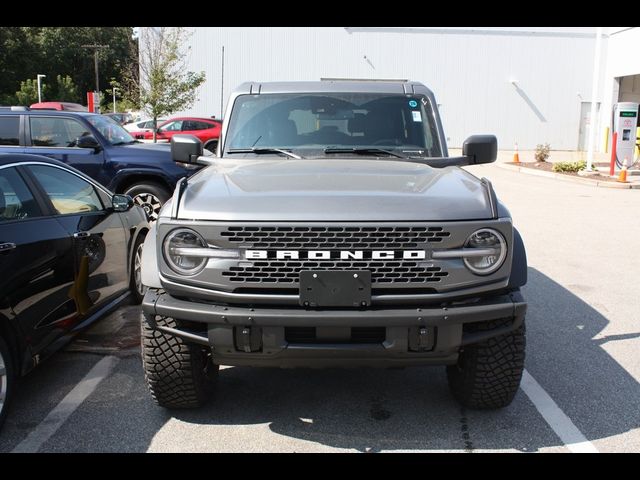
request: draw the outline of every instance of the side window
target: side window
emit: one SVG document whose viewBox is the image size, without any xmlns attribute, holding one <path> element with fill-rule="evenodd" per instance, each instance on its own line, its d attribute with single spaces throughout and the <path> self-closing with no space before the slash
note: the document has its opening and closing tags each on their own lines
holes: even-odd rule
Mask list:
<svg viewBox="0 0 640 480">
<path fill-rule="evenodd" d="M 94 212 L 103 210 L 103 206 L 93 185 L 81 178 L 73 174 L 59 168 L 41 165 L 29 165 L 28 167 L 32 172 L 47 194 L 58 214 L 72 214 Z"/>
<path fill-rule="evenodd" d="M 183 121 L 179 120 L 169 123 L 163 127 L 162 126 L 162 130 L 169 131 L 178 131 L 182 130 L 182 127 Z"/>
<path fill-rule="evenodd" d="M 69 118 L 41 117 L 36 117 L 30 116 L 31 141 L 34 146 L 53 147 L 73 147 L 77 138 L 85 134 L 90 133 L 87 128 L 75 120 Z"/>
<path fill-rule="evenodd" d="M 19 146 L 19 124 L 20 116 L 0 116 L 0 145 L 7 146 Z"/>
<path fill-rule="evenodd" d="M 0 170 L 0 223 L 13 220 L 18 220 L 40 216 L 41 212 L 30 191 L 23 180 L 18 173 L 15 168 L 5 168 Z"/>
<path fill-rule="evenodd" d="M 196 121 L 197 122 L 192 122 L 195 124 L 196 130 L 202 130 L 211 129 L 215 127 L 215 124 L 211 124 L 206 122 Z"/>
</svg>

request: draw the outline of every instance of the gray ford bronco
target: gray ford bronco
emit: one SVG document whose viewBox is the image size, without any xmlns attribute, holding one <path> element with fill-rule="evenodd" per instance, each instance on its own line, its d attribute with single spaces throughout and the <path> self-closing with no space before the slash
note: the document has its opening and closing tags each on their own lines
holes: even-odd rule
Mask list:
<svg viewBox="0 0 640 480">
<path fill-rule="evenodd" d="M 174 161 L 208 165 L 192 177 L 181 180 L 147 236 L 143 253 L 142 282 L 149 288 L 143 300 L 142 351 L 145 376 L 152 396 L 161 407 L 182 408 L 201 406 L 213 391 L 219 365 L 286 367 L 389 367 L 445 365 L 451 392 L 465 407 L 496 408 L 510 404 L 518 388 L 524 367 L 526 304 L 519 290 L 527 281 L 526 250 L 506 207 L 497 199 L 489 180 L 477 178 L 459 166 L 493 162 L 498 152 L 495 136 L 473 135 L 464 142 L 462 156 L 450 157 L 433 93 L 420 83 L 401 81 L 324 81 L 281 83 L 245 83 L 231 94 L 216 155 L 204 155 L 200 140 L 187 135 L 174 135 L 171 146 Z"/>
</svg>

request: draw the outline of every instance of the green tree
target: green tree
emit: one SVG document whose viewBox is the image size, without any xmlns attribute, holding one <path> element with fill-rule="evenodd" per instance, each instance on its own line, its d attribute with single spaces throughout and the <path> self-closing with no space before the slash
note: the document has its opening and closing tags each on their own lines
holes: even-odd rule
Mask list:
<svg viewBox="0 0 640 480">
<path fill-rule="evenodd" d="M 187 71 L 186 66 L 188 49 L 185 42 L 190 34 L 185 29 L 177 27 L 169 28 L 164 27 L 158 28 L 147 27 L 140 30 L 139 43 L 139 64 L 134 68 L 129 68 L 123 75 L 123 81 L 118 84 L 125 98 L 139 105 L 154 121 L 157 127 L 157 119 L 183 109 L 189 108 L 196 101 L 197 90 L 205 80 L 205 73 Z M 156 141 L 155 128 L 154 130 L 154 142 Z"/>
<path fill-rule="evenodd" d="M 56 78 L 55 89 L 55 93 L 52 93 L 52 97 L 58 101 L 75 102 L 77 103 L 79 96 L 77 88 L 71 77 L 67 75 L 63 77 L 61 75 L 57 75 Z"/>
<path fill-rule="evenodd" d="M 63 78 L 70 75 L 76 87 L 76 93 L 64 100 L 85 103 L 85 92 L 95 90 L 95 74 L 93 49 L 83 48 L 83 45 L 106 45 L 110 47 L 99 50 L 99 78 L 101 89 L 107 87 L 110 78 L 121 78 L 122 71 L 135 67 L 130 63 L 137 64 L 137 56 L 131 56 L 132 46 L 138 42 L 133 36 L 133 27 L 1 27 L 0 33 L 0 102 L 16 101 L 14 92 L 20 88 L 21 81 L 26 78 L 36 78 L 36 74 L 46 74 L 48 79 L 54 79 L 59 75 Z M 64 90 L 65 94 L 74 93 L 69 90 Z M 49 100 L 59 100 L 50 96 Z M 50 91 L 52 96 L 57 92 Z"/>
<path fill-rule="evenodd" d="M 20 82 L 20 89 L 15 94 L 16 104 L 27 106 L 38 102 L 38 94 L 37 79 L 28 79 Z M 48 85 L 41 81 L 41 92 L 42 100 L 46 101 L 49 90 Z"/>
</svg>

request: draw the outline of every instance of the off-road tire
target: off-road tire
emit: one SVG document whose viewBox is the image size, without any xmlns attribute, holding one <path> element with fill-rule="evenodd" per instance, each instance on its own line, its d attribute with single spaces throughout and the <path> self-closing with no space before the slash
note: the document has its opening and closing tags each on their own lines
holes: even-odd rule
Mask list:
<svg viewBox="0 0 640 480">
<path fill-rule="evenodd" d="M 189 343 L 182 339 L 164 333 L 151 327 L 150 318 L 146 313 L 142 315 L 142 356 L 145 379 L 151 395 L 158 405 L 166 408 L 177 409 L 195 408 L 201 406 L 206 402 L 213 392 L 219 367 L 212 363 L 208 349 L 200 345 Z M 185 323 L 170 317 L 164 317 L 155 315 L 156 325 L 174 328 L 183 328 Z"/>
<path fill-rule="evenodd" d="M 132 185 L 127 188 L 124 194 L 131 196 L 134 200 L 135 205 L 143 206 L 146 212 L 148 221 L 153 221 L 157 220 L 159 211 L 162 205 L 171 197 L 172 193 L 164 186 L 155 182 L 146 180 L 141 183 L 137 183 Z"/>
<path fill-rule="evenodd" d="M 1 428 L 7 414 L 8 408 L 10 402 L 15 380 L 13 365 L 13 361 L 10 349 L 4 339 L 0 336 L 0 354 L 2 358 L 2 364 L 4 364 L 4 372 L 3 376 L 0 376 L 0 384 L 0 396 L 4 395 L 4 398 L 0 398 L 0 428 Z"/>
<path fill-rule="evenodd" d="M 450 389 L 454 397 L 464 406 L 477 409 L 493 409 L 505 407 L 511 403 L 519 387 L 524 368 L 525 354 L 525 327 L 524 322 L 519 328 L 512 332 L 464 347 L 459 356 L 457 364 L 447 367 L 447 375 Z M 493 329 L 505 324 L 507 320 L 501 319 L 477 324 L 470 324 L 466 327 L 478 331 Z"/>
<path fill-rule="evenodd" d="M 146 236 L 146 232 L 139 234 L 133 247 L 130 264 L 130 275 L 129 288 L 131 300 L 131 305 L 138 305 L 142 302 L 144 295 L 139 292 L 136 281 L 136 274 L 135 270 L 136 258 L 137 252 L 141 244 L 144 243 Z"/>
</svg>

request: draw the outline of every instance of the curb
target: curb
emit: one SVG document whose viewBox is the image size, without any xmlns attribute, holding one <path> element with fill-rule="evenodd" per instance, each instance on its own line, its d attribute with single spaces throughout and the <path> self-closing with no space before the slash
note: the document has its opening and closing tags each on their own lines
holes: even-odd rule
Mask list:
<svg viewBox="0 0 640 480">
<path fill-rule="evenodd" d="M 524 167 L 520 167 L 503 163 L 495 163 L 496 166 L 508 170 L 541 177 L 545 177 L 567 182 L 575 183 L 597 187 L 620 189 L 640 189 L 640 183 L 636 184 L 627 184 L 611 182 L 599 180 L 589 180 L 586 178 L 576 178 L 562 174 L 544 171 L 539 171 Z"/>
</svg>

